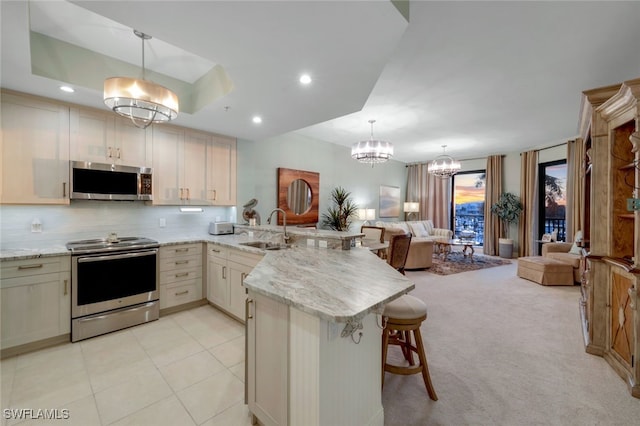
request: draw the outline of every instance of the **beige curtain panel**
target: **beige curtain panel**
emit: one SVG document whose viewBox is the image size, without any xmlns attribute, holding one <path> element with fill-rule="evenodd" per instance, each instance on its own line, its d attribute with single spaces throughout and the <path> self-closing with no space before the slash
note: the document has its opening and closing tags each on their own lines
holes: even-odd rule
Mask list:
<svg viewBox="0 0 640 426">
<path fill-rule="evenodd" d="M 579 138 L 572 141 L 568 141 L 567 146 L 567 194 L 566 217 L 567 224 L 566 229 L 566 241 L 572 242 L 574 236 L 579 229 L 580 231 L 584 220 L 584 203 L 585 179 L 584 172 L 586 164 L 586 154 L 583 139 Z"/>
<path fill-rule="evenodd" d="M 451 178 L 442 179 L 431 175 L 427 172 L 428 164 L 424 163 L 408 165 L 408 171 L 406 201 L 411 202 L 418 202 L 420 210 L 418 216 L 420 220 L 432 220 L 436 228 L 440 228 L 451 229 L 450 224 L 451 200 Z"/>
<path fill-rule="evenodd" d="M 495 155 L 487 158 L 486 175 L 485 200 L 484 213 L 485 222 L 484 231 L 484 245 L 483 250 L 484 254 L 495 256 L 499 251 L 499 239 L 501 236 L 503 225 L 501 220 L 495 215 L 491 213 L 491 206 L 498 201 L 502 192 L 502 155 Z"/>
<path fill-rule="evenodd" d="M 529 151 L 521 154 L 521 173 L 520 194 L 523 211 L 518 224 L 519 243 L 518 250 L 519 257 L 535 255 L 537 251 L 535 247 L 538 232 L 537 221 L 537 193 L 538 187 L 537 183 L 538 177 L 538 151 Z"/>
</svg>

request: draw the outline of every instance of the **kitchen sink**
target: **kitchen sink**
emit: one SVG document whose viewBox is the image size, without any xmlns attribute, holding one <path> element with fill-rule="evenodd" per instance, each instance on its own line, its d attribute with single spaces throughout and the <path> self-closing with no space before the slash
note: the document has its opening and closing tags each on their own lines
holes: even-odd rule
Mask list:
<svg viewBox="0 0 640 426">
<path fill-rule="evenodd" d="M 283 249 L 290 248 L 290 245 L 278 243 L 259 241 L 252 241 L 254 242 L 240 243 L 238 244 L 253 247 L 265 250 L 279 250 Z"/>
</svg>

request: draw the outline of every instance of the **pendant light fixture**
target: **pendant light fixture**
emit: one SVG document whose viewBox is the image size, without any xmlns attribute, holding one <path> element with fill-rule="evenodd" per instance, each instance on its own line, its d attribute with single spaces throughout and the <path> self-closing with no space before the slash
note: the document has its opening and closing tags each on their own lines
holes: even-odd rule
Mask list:
<svg viewBox="0 0 640 426">
<path fill-rule="evenodd" d="M 174 119 L 178 116 L 179 104 L 177 95 L 168 89 L 145 79 L 144 45 L 146 40 L 152 37 L 134 29 L 134 34 L 142 40 L 142 79 L 123 77 L 114 77 L 106 79 L 104 83 L 104 101 L 107 106 L 119 115 L 130 118 L 137 127 L 145 128 L 154 123 L 163 123 Z"/>
<path fill-rule="evenodd" d="M 439 156 L 428 164 L 428 173 L 436 176 L 442 178 L 448 178 L 456 174 L 461 168 L 461 164 L 450 156 L 445 153 L 446 147 L 448 145 L 442 145 L 443 150 L 443 154 Z"/>
<path fill-rule="evenodd" d="M 393 155 L 393 147 L 392 143 L 378 140 L 374 140 L 373 133 L 373 125 L 376 120 L 371 120 L 367 121 L 371 124 L 371 136 L 369 140 L 355 143 L 352 146 L 351 157 L 356 160 L 363 163 L 370 163 L 372 166 L 377 163 L 382 163 L 388 161 Z"/>
</svg>

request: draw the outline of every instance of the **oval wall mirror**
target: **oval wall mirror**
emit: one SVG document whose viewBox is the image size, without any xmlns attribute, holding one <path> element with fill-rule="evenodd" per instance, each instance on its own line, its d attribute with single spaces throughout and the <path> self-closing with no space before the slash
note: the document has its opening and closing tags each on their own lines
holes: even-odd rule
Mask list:
<svg viewBox="0 0 640 426">
<path fill-rule="evenodd" d="M 287 205 L 292 212 L 297 215 L 303 214 L 308 211 L 311 206 L 312 196 L 311 188 L 305 180 L 301 179 L 296 179 L 290 183 L 287 192 Z"/>
<path fill-rule="evenodd" d="M 287 215 L 287 224 L 304 225 L 318 223 L 319 191 L 319 173 L 307 171 L 283 168 L 278 168 L 278 207 L 284 210 Z M 282 215 L 278 215 L 278 224 L 282 225 Z"/>
</svg>

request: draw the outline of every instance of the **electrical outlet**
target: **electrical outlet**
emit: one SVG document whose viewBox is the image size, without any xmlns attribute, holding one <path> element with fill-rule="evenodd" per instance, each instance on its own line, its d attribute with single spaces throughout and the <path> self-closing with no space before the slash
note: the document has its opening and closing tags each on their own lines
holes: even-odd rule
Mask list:
<svg viewBox="0 0 640 426">
<path fill-rule="evenodd" d="M 327 241 L 325 240 L 318 240 L 318 244 L 319 248 L 327 248 Z"/>
<path fill-rule="evenodd" d="M 308 239 L 306 240 L 307 246 L 307 247 L 311 247 L 311 248 L 315 247 L 315 240 L 313 239 Z"/>
<path fill-rule="evenodd" d="M 34 218 L 31 224 L 31 232 L 34 233 L 38 233 L 42 232 L 42 225 L 39 219 L 38 218 Z"/>
<path fill-rule="evenodd" d="M 627 201 L 627 210 L 630 211 L 635 211 L 640 210 L 640 199 L 636 198 L 628 198 Z"/>
<path fill-rule="evenodd" d="M 160 218 L 159 221 L 159 227 L 163 228 L 166 227 L 166 219 L 164 218 Z"/>
</svg>

